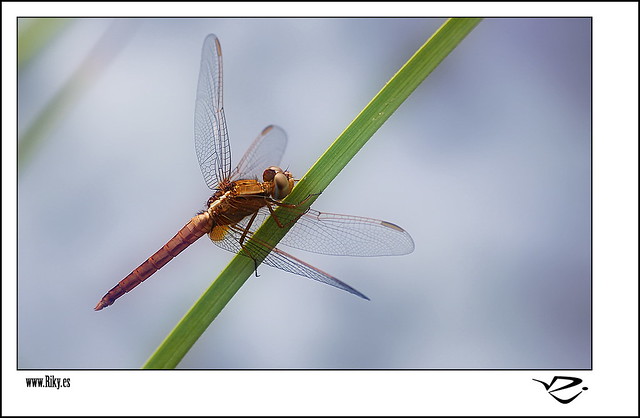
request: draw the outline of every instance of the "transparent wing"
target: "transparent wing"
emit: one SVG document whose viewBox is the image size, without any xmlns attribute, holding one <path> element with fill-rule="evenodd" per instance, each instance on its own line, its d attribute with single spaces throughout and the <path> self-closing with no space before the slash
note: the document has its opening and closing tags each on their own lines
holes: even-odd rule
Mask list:
<svg viewBox="0 0 640 418">
<path fill-rule="evenodd" d="M 412 252 L 415 246 L 410 235 L 402 228 L 389 222 L 370 218 L 319 212 L 311 209 L 304 213 L 294 208 L 282 207 L 277 220 L 283 225 L 288 225 L 298 220 L 279 243 L 307 251 L 330 255 L 371 256 L 400 255 Z M 246 217 L 236 225 L 219 227 L 215 244 L 228 251 L 245 255 L 255 259 L 265 255 L 264 263 L 273 267 L 321 282 L 336 287 L 363 298 L 368 298 L 350 286 L 325 272 L 277 248 L 272 247 L 265 243 L 249 239 L 270 214 L 268 208 L 262 206 L 249 226 L 251 216 Z M 244 246 L 240 246 L 240 240 L 244 234 Z"/>
<path fill-rule="evenodd" d="M 287 137 L 285 131 L 281 128 L 275 125 L 271 125 L 266 127 L 254 141 L 248 149 L 231 175 L 232 180 L 243 179 L 257 179 L 262 181 L 262 175 L 264 170 L 270 166 L 279 166 L 287 144 Z"/>
<path fill-rule="evenodd" d="M 413 240 L 407 231 L 392 223 L 377 219 L 348 215 L 320 212 L 309 208 L 300 218 L 280 242 L 285 245 L 311 252 L 330 255 L 363 256 L 378 256 L 401 255 L 411 253 L 415 248 Z M 285 217 L 290 212 L 285 210 Z"/>
<path fill-rule="evenodd" d="M 222 67 L 222 54 L 219 40 L 215 35 L 209 34 L 205 39 L 202 49 L 201 64 L 197 90 L 195 114 L 195 148 L 199 164 L 206 183 L 209 188 L 215 189 L 222 180 L 229 177 L 231 169 L 231 154 L 225 117 L 223 107 L 223 95 L 222 84 L 223 80 Z"/>
<path fill-rule="evenodd" d="M 369 300 L 369 298 L 357 290 L 327 273 L 277 248 L 271 247 L 265 243 L 254 240 L 248 241 L 252 234 L 248 232 L 243 246 L 240 245 L 240 239 L 244 232 L 244 228 L 237 225 L 225 227 L 225 237 L 221 241 L 212 241 L 222 248 L 233 253 L 237 253 L 254 259 L 258 259 L 264 257 L 263 263 L 276 268 L 321 282 L 348 292 L 364 299 Z"/>
<path fill-rule="evenodd" d="M 296 222 L 279 244 L 311 252 L 328 255 L 365 257 L 374 256 L 404 255 L 410 253 L 414 250 L 414 243 L 409 233 L 400 227 L 392 223 L 377 219 L 347 215 L 321 212 L 311 209 L 304 213 L 294 208 L 282 207 L 279 211 L 278 220 L 283 226 Z M 250 232 L 254 232 L 270 214 L 266 207 L 262 206 L 250 228 Z M 246 228 L 249 216 L 237 224 L 242 228 Z"/>
</svg>

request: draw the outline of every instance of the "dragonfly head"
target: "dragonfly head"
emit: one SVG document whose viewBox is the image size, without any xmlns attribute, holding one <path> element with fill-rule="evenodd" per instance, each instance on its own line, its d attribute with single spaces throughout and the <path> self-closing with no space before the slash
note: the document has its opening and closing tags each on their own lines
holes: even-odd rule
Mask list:
<svg viewBox="0 0 640 418">
<path fill-rule="evenodd" d="M 273 189 L 272 194 L 273 198 L 280 200 L 287 196 L 291 191 L 294 185 L 293 175 L 287 171 L 283 171 L 280 167 L 272 166 L 263 171 L 263 181 L 273 183 Z"/>
</svg>

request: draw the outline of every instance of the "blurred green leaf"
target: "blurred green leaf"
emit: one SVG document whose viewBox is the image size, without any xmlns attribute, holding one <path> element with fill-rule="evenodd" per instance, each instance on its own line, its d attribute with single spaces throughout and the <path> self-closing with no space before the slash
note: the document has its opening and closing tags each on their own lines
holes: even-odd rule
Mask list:
<svg viewBox="0 0 640 418">
<path fill-rule="evenodd" d="M 20 29 L 18 35 L 18 72 L 22 69 L 61 32 L 74 20 L 67 18 L 19 18 Z"/>
<path fill-rule="evenodd" d="M 31 124 L 26 127 L 18 140 L 18 175 L 23 172 L 57 121 L 64 117 L 64 116 L 75 102 L 78 96 L 88 88 L 122 48 L 132 33 L 133 25 L 130 20 L 116 20 L 111 24 L 79 66 L 64 84 L 47 103 Z M 26 41 L 19 40 L 19 50 L 21 49 L 20 42 L 30 43 L 38 40 L 46 30 L 42 29 L 34 33 L 35 29 L 26 28 Z M 49 22 L 49 27 L 55 24 Z M 36 26 L 40 26 L 39 19 Z M 25 47 L 28 51 L 32 47 Z"/>
</svg>

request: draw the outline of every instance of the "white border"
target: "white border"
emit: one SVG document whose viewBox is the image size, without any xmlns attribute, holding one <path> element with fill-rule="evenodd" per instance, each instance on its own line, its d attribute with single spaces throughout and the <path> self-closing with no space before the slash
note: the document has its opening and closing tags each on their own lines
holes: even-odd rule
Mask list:
<svg viewBox="0 0 640 418">
<path fill-rule="evenodd" d="M 638 67 L 638 4 L 632 3 L 391 3 L 335 3 L 2 3 L 3 60 L 2 83 L 3 122 L 2 161 L 2 415 L 163 415 L 167 414 L 256 415 L 320 414 L 361 415 L 638 415 L 638 250 L 637 246 L 638 188 Z M 594 90 L 593 146 L 594 282 L 594 371 L 423 371 L 179 371 L 167 372 L 99 371 L 30 372 L 16 370 L 16 288 L 16 233 L 15 98 L 16 16 L 215 16 L 242 16 L 249 12 L 251 16 L 477 16 L 593 16 Z M 590 389 L 569 405 L 558 404 L 530 379 L 547 380 L 559 374 L 581 377 Z M 24 377 L 42 377 L 46 374 L 71 378 L 71 389 L 34 390 L 25 388 Z"/>
</svg>

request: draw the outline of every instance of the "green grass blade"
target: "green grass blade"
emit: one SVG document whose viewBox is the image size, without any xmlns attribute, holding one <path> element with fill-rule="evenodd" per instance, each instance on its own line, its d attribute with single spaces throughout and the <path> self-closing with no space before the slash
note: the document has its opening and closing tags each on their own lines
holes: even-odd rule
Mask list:
<svg viewBox="0 0 640 418">
<path fill-rule="evenodd" d="M 481 20 L 477 18 L 454 18 L 446 21 L 439 29 L 392 78 L 334 142 L 297 184 L 290 196 L 286 197 L 285 202 L 297 204 L 310 195 L 324 190 L 366 142 L 413 91 Z M 253 259 L 237 254 L 226 268 L 186 314 L 142 367 L 150 369 L 174 368 L 242 285 L 253 274 L 255 267 Z M 287 232 L 288 228 L 279 228 L 270 216 L 255 234 L 255 238 L 275 245 Z M 307 207 L 316 199 L 312 198 L 305 202 L 304 207 Z"/>
</svg>

